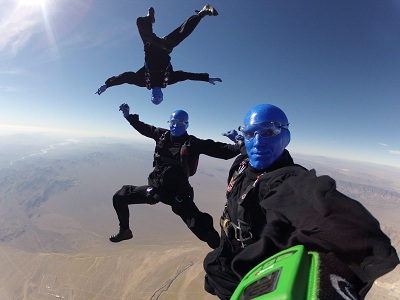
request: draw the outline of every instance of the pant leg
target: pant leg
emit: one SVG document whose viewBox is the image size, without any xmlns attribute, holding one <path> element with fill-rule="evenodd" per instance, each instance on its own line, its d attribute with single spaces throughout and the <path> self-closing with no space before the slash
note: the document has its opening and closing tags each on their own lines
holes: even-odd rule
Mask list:
<svg viewBox="0 0 400 300">
<path fill-rule="evenodd" d="M 200 211 L 196 205 L 193 200 L 193 190 L 194 189 L 190 188 L 189 194 L 181 198 L 179 197 L 172 200 L 171 206 L 174 213 L 180 216 L 183 221 L 192 232 L 201 240 L 207 243 L 210 247 L 214 249 L 219 246 L 220 237 L 218 233 L 213 226 L 213 220 L 212 216 L 206 213 Z"/>
<path fill-rule="evenodd" d="M 189 229 L 201 240 L 207 243 L 210 248 L 214 249 L 218 247 L 220 242 L 220 237 L 218 233 L 213 226 L 213 220 L 212 216 L 207 213 L 199 211 L 193 219 L 191 219 L 188 225 Z"/>
<path fill-rule="evenodd" d="M 165 48 L 171 51 L 175 47 L 179 45 L 182 41 L 190 35 L 197 26 L 203 17 L 200 16 L 196 14 L 190 17 L 183 23 L 177 28 L 169 34 L 162 39 L 165 41 Z"/>
<path fill-rule="evenodd" d="M 125 185 L 113 195 L 113 206 L 117 214 L 118 219 L 120 227 L 124 229 L 129 229 L 129 219 L 130 215 L 128 205 L 133 204 L 154 204 L 158 202 L 151 197 L 147 197 L 146 191 L 149 186 L 137 186 Z"/>
<path fill-rule="evenodd" d="M 154 34 L 153 29 L 153 25 L 149 16 L 144 16 L 146 17 L 138 17 L 136 22 L 139 34 L 145 46 L 148 43 L 157 45 L 158 47 L 162 48 L 162 39 L 161 39 Z"/>
<path fill-rule="evenodd" d="M 228 245 L 224 243 L 222 238 L 222 243 L 218 248 L 207 254 L 204 260 L 203 265 L 204 269 L 206 273 L 204 285 L 205 291 L 213 295 L 215 295 L 224 300 L 229 300 L 240 282 L 240 278 L 233 272 L 230 266 L 232 259 L 232 253 L 230 253 Z"/>
</svg>

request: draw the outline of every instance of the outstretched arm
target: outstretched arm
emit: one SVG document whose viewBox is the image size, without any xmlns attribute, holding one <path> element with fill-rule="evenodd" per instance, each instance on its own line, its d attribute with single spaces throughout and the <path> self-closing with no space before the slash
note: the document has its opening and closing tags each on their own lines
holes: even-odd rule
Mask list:
<svg viewBox="0 0 400 300">
<path fill-rule="evenodd" d="M 126 84 L 124 83 L 136 85 L 144 88 L 145 84 L 144 76 L 145 75 L 141 76 L 141 72 L 142 68 L 136 72 L 125 72 L 117 76 L 110 77 L 110 78 L 106 80 L 105 84 L 100 87 L 97 91 L 96 94 L 100 95 L 101 94 L 108 88 L 114 86 L 124 84 Z"/>
<path fill-rule="evenodd" d="M 142 86 L 142 81 L 144 81 L 144 77 L 141 81 L 140 74 L 141 69 L 137 71 L 139 72 L 125 72 L 117 76 L 114 76 L 106 80 L 105 84 L 109 87 L 124 84 L 126 83 L 135 85 Z"/>
<path fill-rule="evenodd" d="M 233 144 L 229 144 L 215 141 L 210 139 L 204 140 L 196 138 L 191 141 L 194 150 L 200 154 L 204 154 L 215 158 L 226 159 L 224 160 L 230 159 L 240 154 L 241 146 L 239 143 Z"/>
<path fill-rule="evenodd" d="M 209 82 L 209 74 L 207 73 L 192 73 L 179 70 L 180 71 L 175 71 L 170 75 L 169 84 L 173 84 L 179 82 L 187 80 Z"/>
<path fill-rule="evenodd" d="M 151 125 L 145 123 L 139 120 L 139 115 L 137 114 L 130 114 L 130 108 L 128 104 L 124 103 L 120 105 L 119 110 L 123 112 L 122 113 L 123 115 L 133 128 L 141 134 L 149 138 L 151 138 L 157 141 L 160 135 L 160 129 L 157 128 Z"/>
</svg>

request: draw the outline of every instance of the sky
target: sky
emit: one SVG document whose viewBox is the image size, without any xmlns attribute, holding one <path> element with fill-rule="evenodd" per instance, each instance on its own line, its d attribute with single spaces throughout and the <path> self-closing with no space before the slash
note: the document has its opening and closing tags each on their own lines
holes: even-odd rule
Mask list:
<svg viewBox="0 0 400 300">
<path fill-rule="evenodd" d="M 143 140 L 129 125 L 118 110 L 120 104 L 129 103 L 132 113 L 137 113 L 142 121 L 158 127 L 167 127 L 170 113 L 177 109 L 188 111 L 190 124 L 187 132 L 201 138 L 230 142 L 220 134 L 241 125 L 244 115 L 252 106 L 262 103 L 271 103 L 281 108 L 288 115 L 292 140 L 287 149 L 294 153 L 327 156 L 388 165 L 400 168 L 400 49 L 400 0 L 344 0 L 326 1 L 316 0 L 214 1 L 210 2 L 220 13 L 215 17 L 206 16 L 191 35 L 171 52 L 173 69 L 197 73 L 209 73 L 211 77 L 220 77 L 224 81 L 214 86 L 205 82 L 187 81 L 168 86 L 164 91 L 164 102 L 157 106 L 150 102 L 151 92 L 146 89 L 127 84 L 110 88 L 100 96 L 95 93 L 107 78 L 128 71 L 137 71 L 144 63 L 143 46 L 136 27 L 136 17 L 146 15 L 150 5 L 155 8 L 154 32 L 159 36 L 165 36 L 206 3 L 196 0 L 145 1 L 133 0 L 0 0 L 0 134 L 28 131 L 54 132 L 71 136 L 93 136 L 120 137 Z"/>
</svg>

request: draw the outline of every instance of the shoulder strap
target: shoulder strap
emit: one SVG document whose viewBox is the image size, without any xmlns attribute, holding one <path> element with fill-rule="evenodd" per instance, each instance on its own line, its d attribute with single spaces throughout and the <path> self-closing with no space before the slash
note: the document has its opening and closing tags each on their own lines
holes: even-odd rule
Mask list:
<svg viewBox="0 0 400 300">
<path fill-rule="evenodd" d="M 254 188 L 255 188 L 257 184 L 261 179 L 267 181 L 267 185 L 269 185 L 275 180 L 280 177 L 284 176 L 291 177 L 289 176 L 294 176 L 300 173 L 300 172 L 307 171 L 307 169 L 300 165 L 295 164 L 290 166 L 283 167 L 268 173 L 265 172 L 259 175 L 252 185 L 248 186 L 240 199 L 244 200 L 249 192 Z"/>
<path fill-rule="evenodd" d="M 147 69 L 147 65 L 145 62 L 145 76 L 146 88 L 149 90 L 151 90 L 151 83 L 150 72 L 148 68 Z"/>
<path fill-rule="evenodd" d="M 245 239 L 252 239 L 251 225 L 250 220 L 245 220 L 245 209 L 241 204 L 246 198 L 249 193 L 256 187 L 257 183 L 261 180 L 267 180 L 267 185 L 269 185 L 276 179 L 285 175 L 289 176 L 296 175 L 300 172 L 306 171 L 308 170 L 299 165 L 293 165 L 278 169 L 274 171 L 260 174 L 253 183 L 247 186 L 240 199 L 238 199 L 237 212 L 237 225 L 235 224 L 236 228 L 240 234 L 241 242 L 243 247 L 245 247 Z M 243 172 L 236 174 L 232 177 L 238 178 Z"/>
<path fill-rule="evenodd" d="M 163 88 L 166 88 L 168 84 L 170 74 L 169 69 L 169 65 L 168 65 L 164 72 L 163 81 Z"/>
<path fill-rule="evenodd" d="M 248 167 L 249 159 L 248 157 L 241 162 L 240 163 L 238 168 L 233 174 L 228 185 L 227 190 L 227 196 L 228 196 L 237 180 L 243 174 L 245 170 Z"/>
<path fill-rule="evenodd" d="M 190 152 L 190 144 L 191 140 L 195 138 L 194 136 L 190 135 L 186 141 L 181 144 L 179 152 L 180 154 L 180 158 L 179 160 L 162 156 L 158 153 L 154 153 L 154 159 L 172 165 L 181 167 L 187 177 L 191 176 L 195 174 L 197 170 L 198 160 L 198 156 L 191 159 Z M 158 143 L 158 147 L 163 148 L 165 143 L 169 142 L 170 131 L 165 131 L 160 137 Z"/>
</svg>

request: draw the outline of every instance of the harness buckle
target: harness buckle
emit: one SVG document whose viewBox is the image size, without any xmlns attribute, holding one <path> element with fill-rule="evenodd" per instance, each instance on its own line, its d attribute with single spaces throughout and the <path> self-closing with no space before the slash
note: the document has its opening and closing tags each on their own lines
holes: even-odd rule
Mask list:
<svg viewBox="0 0 400 300">
<path fill-rule="evenodd" d="M 237 241 L 241 243 L 241 247 L 244 248 L 247 246 L 247 242 L 251 240 L 253 236 L 251 232 L 249 230 L 248 233 L 248 237 L 243 237 L 243 229 L 241 225 L 243 224 L 248 226 L 248 223 L 238 220 L 238 224 L 239 225 L 235 226 L 235 237 Z"/>
</svg>

